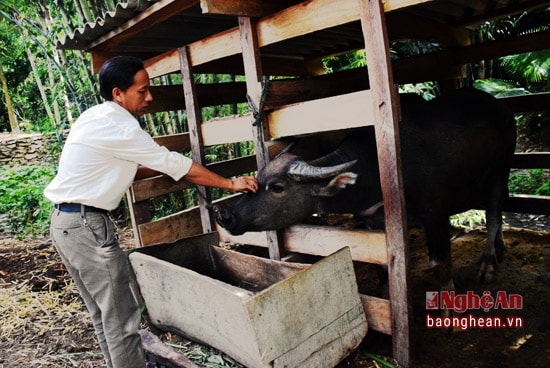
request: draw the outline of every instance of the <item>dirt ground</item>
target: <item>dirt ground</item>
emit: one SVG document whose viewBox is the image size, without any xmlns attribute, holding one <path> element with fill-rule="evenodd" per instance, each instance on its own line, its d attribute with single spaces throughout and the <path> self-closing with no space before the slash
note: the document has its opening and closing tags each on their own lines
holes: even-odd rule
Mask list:
<svg viewBox="0 0 550 368">
<path fill-rule="evenodd" d="M 419 368 L 438 367 L 448 368 L 463 367 L 550 367 L 550 325 L 548 315 L 550 308 L 549 262 L 550 256 L 550 220 L 544 216 L 508 218 L 512 226 L 506 227 L 505 236 L 508 250 L 494 280 L 481 284 L 476 279 L 478 263 L 484 244 L 484 229 L 467 232 L 454 230 L 453 248 L 454 276 L 457 294 L 470 291 L 480 295 L 489 290 L 494 297 L 498 291 L 522 295 L 523 303 L 522 309 L 479 311 L 466 311 L 463 315 L 472 314 L 488 317 L 520 317 L 523 324 L 520 328 L 471 328 L 467 330 L 450 332 L 445 329 L 426 327 L 426 291 L 438 290 L 428 271 L 426 250 L 421 231 L 413 229 L 410 234 L 411 242 L 410 255 L 414 329 L 412 337 L 414 348 L 414 366 Z M 16 241 L 8 235 L 0 233 L 0 314 L 2 318 L 0 329 L 0 367 L 104 367 L 102 357 L 95 340 L 90 320 L 74 286 L 48 239 L 32 241 Z M 382 367 L 369 354 L 391 360 L 391 337 L 370 330 L 361 346 L 340 364 L 339 368 Z M 123 233 L 123 246 L 133 247 L 132 231 L 126 228 Z M 207 363 L 203 366 L 215 367 L 239 365 L 219 365 Z M 170 334 L 160 334 L 163 340 L 170 338 Z M 372 279 L 372 283 L 381 284 L 381 280 Z M 178 344 L 188 344 L 180 338 Z"/>
</svg>

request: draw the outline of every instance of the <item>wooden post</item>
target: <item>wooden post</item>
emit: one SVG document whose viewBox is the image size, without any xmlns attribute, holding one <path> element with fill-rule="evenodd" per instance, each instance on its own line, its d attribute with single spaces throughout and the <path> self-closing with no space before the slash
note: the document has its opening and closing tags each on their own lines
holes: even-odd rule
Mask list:
<svg viewBox="0 0 550 368">
<path fill-rule="evenodd" d="M 239 17 L 239 24 L 242 52 L 246 79 L 247 91 L 250 106 L 253 110 L 253 133 L 257 165 L 258 169 L 266 165 L 269 160 L 269 153 L 264 141 L 270 137 L 267 125 L 264 121 L 262 109 L 262 100 L 263 88 L 268 88 L 262 84 L 262 68 L 255 23 L 248 17 Z M 281 233 L 276 231 L 267 231 L 267 238 L 270 258 L 280 260 L 283 252 L 283 242 Z"/>
<path fill-rule="evenodd" d="M 380 169 L 380 177 L 384 201 L 388 262 L 390 300 L 392 320 L 393 354 L 402 367 L 409 367 L 411 363 L 411 315 L 409 285 L 407 234 L 404 193 L 402 182 L 398 123 L 400 119 L 397 91 L 394 85 L 389 54 L 389 43 L 387 35 L 383 5 L 381 0 L 359 0 L 361 23 L 365 43 L 369 80 L 373 96 L 374 110 L 377 115 L 375 127 Z"/>
<path fill-rule="evenodd" d="M 143 243 L 140 231 L 139 230 L 139 225 L 150 221 L 152 217 L 149 208 L 149 204 L 147 200 L 138 202 L 135 202 L 135 197 L 133 193 L 132 188 L 127 190 L 126 197 L 130 215 L 133 228 L 135 242 L 137 247 L 142 247 Z"/>
<path fill-rule="evenodd" d="M 180 66 L 182 77 L 182 82 L 184 93 L 185 103 L 187 114 L 192 157 L 195 162 L 205 166 L 203 141 L 201 131 L 202 116 L 199 104 L 198 104 L 196 91 L 188 47 L 186 46 L 179 49 L 180 62 Z M 211 201 L 210 191 L 206 187 L 197 185 L 197 189 L 199 193 L 199 204 L 202 227 L 204 233 L 212 232 L 213 226 L 212 218 L 207 206 Z"/>
</svg>

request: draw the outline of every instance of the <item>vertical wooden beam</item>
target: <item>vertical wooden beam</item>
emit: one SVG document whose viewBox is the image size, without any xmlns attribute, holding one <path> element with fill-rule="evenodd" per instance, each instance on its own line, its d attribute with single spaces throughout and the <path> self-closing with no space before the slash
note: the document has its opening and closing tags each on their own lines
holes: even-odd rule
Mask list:
<svg viewBox="0 0 550 368">
<path fill-rule="evenodd" d="M 186 110 L 187 114 L 192 157 L 195 162 L 205 165 L 204 154 L 204 149 L 201 131 L 202 116 L 200 107 L 198 103 L 192 69 L 192 65 L 190 59 L 189 48 L 186 46 L 179 49 L 180 66 L 182 77 L 182 81 Z M 211 202 L 210 190 L 206 187 L 197 185 L 197 189 L 199 193 L 199 205 L 203 232 L 207 233 L 212 231 L 213 227 L 212 217 L 207 207 Z"/>
<path fill-rule="evenodd" d="M 135 242 L 137 247 L 142 247 L 143 243 L 140 231 L 139 230 L 139 225 L 150 221 L 152 217 L 149 208 L 149 204 L 147 200 L 138 202 L 135 202 L 135 197 L 133 193 L 132 188 L 127 190 L 126 197 L 129 211 L 131 219 Z"/>
<path fill-rule="evenodd" d="M 262 96 L 266 87 L 262 81 L 263 73 L 256 29 L 256 23 L 252 21 L 250 17 L 239 17 L 239 24 L 241 44 L 245 73 L 249 106 L 253 113 L 253 120 L 252 125 L 257 165 L 259 169 L 266 165 L 269 160 L 269 153 L 264 141 L 270 137 L 267 125 L 264 119 L 262 108 Z M 275 231 L 266 231 L 270 258 L 280 260 L 284 249 L 283 244 L 282 233 Z"/>
<path fill-rule="evenodd" d="M 380 169 L 380 177 L 384 200 L 388 262 L 390 300 L 392 320 L 393 354 L 402 367 L 409 367 L 411 363 L 411 310 L 410 306 L 407 231 L 404 194 L 402 182 L 398 124 L 400 119 L 399 102 L 396 89 L 394 85 L 389 54 L 389 44 L 382 0 L 359 0 L 361 22 L 365 45 L 370 85 L 373 92 L 374 111 L 377 115 L 375 127 Z"/>
</svg>

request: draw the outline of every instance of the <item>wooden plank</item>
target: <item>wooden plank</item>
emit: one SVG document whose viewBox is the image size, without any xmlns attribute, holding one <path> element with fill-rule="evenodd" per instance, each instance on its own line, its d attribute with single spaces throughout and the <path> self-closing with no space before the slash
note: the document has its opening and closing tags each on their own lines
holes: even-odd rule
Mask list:
<svg viewBox="0 0 550 368">
<path fill-rule="evenodd" d="M 547 111 L 550 104 L 550 92 L 542 92 L 544 93 L 539 93 L 517 96 L 506 97 L 498 98 L 507 104 L 514 113 L 530 112 Z"/>
<path fill-rule="evenodd" d="M 523 195 L 515 194 L 517 195 L 511 195 L 505 202 L 503 206 L 503 211 L 535 214 L 539 214 L 550 215 L 550 196 L 545 196 Z"/>
<path fill-rule="evenodd" d="M 274 80 L 270 81 L 264 105 L 266 110 L 276 109 L 286 105 L 349 93 L 365 90 L 369 89 L 368 77 L 366 68 L 357 68 L 340 72 L 304 78 L 295 78 L 280 80 Z"/>
<path fill-rule="evenodd" d="M 355 339 L 353 346 L 346 347 L 351 350 L 358 345 L 367 331 L 367 324 L 357 290 L 357 286 L 349 249 L 343 248 L 334 254 L 317 262 L 312 266 L 277 284 L 276 287 L 267 289 L 253 296 L 245 301 L 245 306 L 255 333 L 261 359 L 265 365 L 289 352 L 300 357 L 313 355 L 324 343 L 346 335 L 350 326 L 362 326 L 360 337 Z M 339 362 L 330 361 L 332 357 L 326 356 L 327 366 L 333 366 Z M 352 320 L 337 321 L 343 316 L 349 316 Z M 361 313 L 352 313 L 358 306 Z M 335 321 L 338 326 L 330 326 Z M 285 360 L 293 361 L 289 356 Z M 307 308 L 303 305 L 307 301 Z M 303 346 L 306 341 L 308 346 Z"/>
<path fill-rule="evenodd" d="M 307 76 L 324 74 L 324 70 L 322 60 L 318 58 L 312 60 L 301 57 L 291 58 L 269 54 L 262 56 L 262 63 L 263 69 L 266 75 L 292 76 Z M 197 73 L 206 73 L 240 75 L 244 74 L 244 69 L 241 54 L 235 54 L 229 56 L 214 60 L 195 66 L 194 69 Z"/>
<path fill-rule="evenodd" d="M 202 233 L 202 229 L 200 219 L 198 207 L 192 207 L 179 212 L 153 221 L 141 223 L 137 222 L 137 234 L 144 234 L 140 240 L 142 246 L 148 245 L 168 243 L 191 237 Z M 224 207 L 230 205 L 236 201 L 239 195 L 232 195 L 213 201 L 213 205 L 219 205 L 223 203 Z M 141 204 L 145 202 L 137 202 Z"/>
<path fill-rule="evenodd" d="M 207 121 L 202 124 L 203 141 L 206 146 L 216 145 L 228 143 L 232 143 L 246 141 L 253 141 L 254 137 L 252 127 L 252 122 L 253 118 L 251 113 L 246 113 L 248 114 L 237 115 L 220 118 L 215 118 Z"/>
<path fill-rule="evenodd" d="M 389 335 L 392 333 L 392 323 L 390 301 L 386 299 L 360 294 L 360 298 L 364 309 L 368 324 L 370 329 Z"/>
<path fill-rule="evenodd" d="M 227 104 L 232 104 L 246 102 L 246 86 L 244 82 L 223 82 L 225 83 L 200 84 L 196 84 L 196 89 L 197 99 L 201 107 L 213 106 Z M 150 86 L 151 92 L 154 98 L 146 110 L 147 113 L 182 110 L 185 109 L 185 102 L 183 92 L 183 87 L 180 85 L 169 85 L 165 86 Z"/>
<path fill-rule="evenodd" d="M 450 48 L 446 50 L 442 51 L 419 55 L 397 60 L 393 62 L 394 68 L 396 73 L 405 74 L 416 73 L 429 74 L 431 69 L 438 69 L 444 66 L 461 65 L 473 62 L 526 52 L 545 49 L 550 42 L 550 30 L 523 35 L 461 47 Z"/>
<path fill-rule="evenodd" d="M 201 109 L 198 103 L 192 68 L 190 61 L 189 51 L 187 47 L 182 47 L 180 50 L 180 61 L 181 71 L 188 125 L 190 135 L 191 149 L 193 161 L 204 166 L 206 165 L 204 153 L 204 148 L 201 129 L 202 117 Z M 199 208 L 203 233 L 208 233 L 212 231 L 212 227 L 213 220 L 209 210 L 207 208 L 211 201 L 210 189 L 202 185 L 196 185 L 199 196 Z"/>
<path fill-rule="evenodd" d="M 264 142 L 270 138 L 269 128 L 263 110 L 264 88 L 268 88 L 264 84 L 262 80 L 263 75 L 259 47 L 256 23 L 247 17 L 239 17 L 239 24 L 240 40 L 245 71 L 249 109 L 252 114 L 252 132 L 257 164 L 259 170 L 269 162 L 269 151 Z M 267 238 L 269 253 L 271 259 L 280 260 L 284 249 L 281 234 L 276 231 L 269 231 L 265 233 Z"/>
<path fill-rule="evenodd" d="M 372 92 L 369 90 L 320 99 L 283 107 L 269 112 L 267 116 L 270 131 L 272 136 L 276 138 L 295 135 L 371 125 L 374 125 L 376 119 L 372 103 Z"/>
<path fill-rule="evenodd" d="M 531 0 L 527 1 L 523 1 L 515 3 L 511 3 L 507 6 L 502 8 L 498 8 L 491 10 L 487 10 L 483 12 L 476 16 L 468 18 L 467 21 L 462 21 L 461 24 L 463 26 L 476 26 L 483 23 L 487 21 L 491 21 L 496 19 L 521 13 L 522 12 L 526 12 L 536 8 L 539 8 L 547 4 L 550 4 L 550 1 L 546 0 Z M 472 5 L 475 2 L 471 2 Z"/>
<path fill-rule="evenodd" d="M 173 242 L 184 238 L 194 236 L 202 233 L 202 226 L 198 207 L 193 207 L 169 216 L 150 222 L 142 224 L 138 224 L 138 230 L 141 235 L 141 242 L 143 246 L 148 245 L 167 243 Z"/>
<path fill-rule="evenodd" d="M 368 65 L 369 81 L 373 92 L 375 128 L 376 133 L 382 191 L 384 203 L 388 260 L 388 269 L 392 322 L 393 356 L 404 367 L 408 367 L 412 364 L 411 339 L 412 325 L 411 297 L 409 292 L 408 239 L 403 184 L 401 170 L 398 127 L 399 119 L 399 101 L 393 79 L 389 54 L 389 44 L 382 4 L 381 0 L 360 0 L 359 4 L 361 15 L 361 22 Z"/>
<path fill-rule="evenodd" d="M 342 229 L 333 227 L 306 225 L 296 225 L 288 228 L 284 232 L 284 237 L 285 249 L 290 252 L 326 256 L 345 246 L 350 247 L 353 260 L 384 265 L 388 263 L 386 248 L 386 237 L 383 232 L 375 231 Z M 217 229 L 221 241 L 232 243 L 253 245 L 263 247 L 268 247 L 267 243 L 265 239 L 265 234 L 261 232 L 249 232 L 242 235 L 236 236 L 230 234 L 224 229 L 217 225 Z"/>
<path fill-rule="evenodd" d="M 251 114 L 238 115 L 212 119 L 202 123 L 201 128 L 202 138 L 204 146 L 208 146 L 247 141 L 251 141 L 253 138 L 251 126 Z M 189 152 L 191 148 L 189 133 L 181 133 L 172 135 L 153 137 L 156 142 L 161 145 L 172 151 L 183 153 L 184 152 Z"/>
<path fill-rule="evenodd" d="M 258 292 L 286 279 L 311 265 L 300 263 L 282 262 L 269 259 L 263 259 L 259 263 L 257 258 L 237 251 L 229 251 L 221 247 L 211 247 L 212 260 L 217 264 L 216 271 L 220 278 L 233 285 L 240 285 L 246 289 L 254 292 Z"/>
<path fill-rule="evenodd" d="M 250 17 L 261 17 L 275 12 L 285 8 L 297 1 L 291 0 L 257 0 L 237 1 L 215 0 L 201 0 L 200 2 L 203 13 L 208 14 L 219 14 Z"/>
<path fill-rule="evenodd" d="M 223 278 L 232 284 L 246 284 L 247 290 L 262 290 L 280 281 L 309 266 L 301 263 L 294 263 L 286 262 L 282 268 L 281 262 L 266 259 L 260 264 L 252 258 L 239 252 L 232 252 L 230 257 L 227 256 L 227 251 L 223 248 L 213 247 L 212 250 L 218 259 L 223 259 L 219 266 L 218 272 L 220 272 Z M 376 331 L 391 335 L 391 316 L 389 300 L 371 296 L 359 294 L 367 320 L 369 328 Z M 331 253 L 327 249 L 328 254 L 334 253 L 338 249 L 334 249 Z M 231 271 L 224 271 L 227 267 Z M 351 249 L 353 258 L 353 249 Z"/>
<path fill-rule="evenodd" d="M 530 152 L 528 153 L 517 153 L 513 156 L 512 163 L 513 168 L 529 169 L 546 168 L 550 168 L 550 152 Z"/>
<path fill-rule="evenodd" d="M 442 44 L 448 46 L 462 46 L 470 44 L 470 31 L 463 27 L 459 27 L 430 19 L 403 12 L 391 12 L 386 14 L 388 33 L 389 40 L 402 40 L 407 39 L 428 41 Z"/>
<path fill-rule="evenodd" d="M 189 151 L 191 146 L 190 144 L 189 133 L 182 133 L 178 134 L 170 135 L 154 137 L 152 138 L 160 145 L 165 147 L 169 150 L 181 153 Z"/>
<path fill-rule="evenodd" d="M 139 202 L 160 196 L 187 189 L 192 188 L 194 185 L 186 181 L 182 180 L 176 182 L 170 177 L 162 175 L 164 176 L 157 176 L 141 180 L 134 182 L 130 188 L 132 195 L 132 202 Z"/>
<path fill-rule="evenodd" d="M 257 24 L 258 46 L 261 47 L 318 30 L 359 20 L 359 12 L 356 0 L 341 0 L 337 2 L 329 0 L 313 0 L 283 10 L 270 16 L 262 18 Z M 240 36 L 239 28 L 234 28 L 190 44 L 191 62 L 194 67 L 214 60 L 241 53 L 239 40 Z M 177 50 L 172 50 L 144 62 L 151 78 L 174 72 L 179 70 L 179 64 Z M 384 10 L 387 12 L 426 1 L 404 0 L 389 0 L 384 2 Z"/>
<path fill-rule="evenodd" d="M 339 363 L 353 351 L 361 342 L 365 335 L 366 326 L 364 310 L 361 304 L 356 306 L 337 318 L 318 332 L 294 348 L 274 360 L 272 366 L 276 368 L 299 367 L 331 367 L 335 366 Z"/>
<path fill-rule="evenodd" d="M 371 125 L 375 123 L 373 116 L 372 106 L 364 101 L 370 99 L 373 92 L 369 90 L 352 93 L 285 106 L 267 113 L 267 120 L 273 137 L 279 137 L 288 136 Z M 253 140 L 251 114 L 239 115 L 212 119 L 201 124 L 203 144 L 207 146 Z M 158 137 L 154 139 L 159 143 L 172 150 L 182 151 L 176 147 L 181 144 L 188 148 L 186 133 L 181 135 Z M 339 122 L 338 126 L 335 122 Z"/>
<path fill-rule="evenodd" d="M 182 179 L 176 182 L 171 178 L 163 175 L 164 176 L 157 176 L 141 180 L 134 182 L 130 188 L 132 195 L 132 203 L 144 201 L 148 199 L 175 192 L 191 188 L 194 185 Z M 207 168 L 220 175 L 227 177 L 240 175 L 244 173 L 255 171 L 255 156 L 248 156 L 235 159 L 229 160 L 207 165 Z"/>
</svg>

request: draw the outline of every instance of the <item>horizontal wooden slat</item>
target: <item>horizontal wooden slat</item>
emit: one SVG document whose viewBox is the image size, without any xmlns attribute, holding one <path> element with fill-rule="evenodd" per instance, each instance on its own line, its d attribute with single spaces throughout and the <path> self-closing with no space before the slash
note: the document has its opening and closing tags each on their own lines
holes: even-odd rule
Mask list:
<svg viewBox="0 0 550 368">
<path fill-rule="evenodd" d="M 244 82 L 221 82 L 217 83 L 202 84 L 198 83 L 195 85 L 198 102 L 201 107 L 240 103 L 241 102 L 246 102 L 246 86 Z M 182 85 L 169 85 L 165 86 L 151 86 L 151 92 L 153 100 L 148 107 L 147 113 L 168 111 L 185 110 L 185 104 Z"/>
<path fill-rule="evenodd" d="M 130 189 L 132 193 L 132 197 L 135 203 L 171 193 L 191 188 L 194 185 L 184 180 L 176 181 L 167 176 L 157 176 L 137 181 L 136 181 L 131 185 Z"/>
<path fill-rule="evenodd" d="M 391 335 L 391 313 L 389 300 L 366 295 L 360 294 L 360 298 L 363 305 L 369 328 L 370 329 L 389 335 Z"/>
<path fill-rule="evenodd" d="M 534 94 L 523 95 L 517 96 L 503 97 L 499 99 L 507 104 L 514 113 L 531 112 L 544 111 L 548 111 L 550 107 L 550 93 L 536 93 Z"/>
<path fill-rule="evenodd" d="M 550 196 L 545 196 L 523 195 L 515 194 L 517 195 L 511 195 L 504 204 L 503 209 L 504 211 L 511 212 L 538 214 L 550 215 Z"/>
<path fill-rule="evenodd" d="M 335 73 L 306 78 L 298 78 L 279 80 L 271 80 L 267 86 L 268 90 L 264 104 L 264 110 L 270 110 L 278 108 L 286 105 L 349 93 L 365 90 L 369 88 L 368 74 L 366 68 L 357 68 Z"/>
<path fill-rule="evenodd" d="M 252 116 L 249 112 L 248 114 L 237 115 L 213 119 L 203 122 L 201 126 L 202 136 L 204 146 L 209 146 L 248 141 L 252 141 Z M 191 151 L 189 133 L 178 134 L 154 137 L 153 138 L 158 144 L 164 146 L 171 151 L 182 153 Z"/>
<path fill-rule="evenodd" d="M 215 145 L 253 140 L 252 127 L 253 120 L 252 116 L 249 112 L 248 114 L 230 116 L 228 117 L 211 119 L 202 123 L 201 128 L 203 138 L 203 142 L 205 146 Z"/>
<path fill-rule="evenodd" d="M 372 95 L 371 90 L 366 90 L 328 98 L 319 99 L 283 107 L 275 110 L 267 114 L 267 118 L 269 126 L 269 130 L 273 138 L 318 132 L 351 128 L 375 124 L 374 118 L 376 115 L 373 110 Z"/>
<path fill-rule="evenodd" d="M 215 0 L 201 0 L 201 8 L 204 14 L 220 14 L 237 16 L 258 17 L 267 15 L 285 8 L 292 4 L 294 0 L 259 0 L 237 1 Z"/>
<path fill-rule="evenodd" d="M 132 192 L 132 197 L 135 203 L 178 191 L 193 187 L 194 185 L 184 180 L 175 181 L 171 178 L 166 176 L 157 176 L 151 178 L 135 181 L 130 188 Z M 245 173 L 256 171 L 256 163 L 255 156 L 248 156 L 207 165 L 207 168 L 220 175 L 226 177 L 236 176 Z"/>
<path fill-rule="evenodd" d="M 361 230 L 353 230 L 329 227 L 306 225 L 297 225 L 289 228 L 284 231 L 285 249 L 292 252 L 325 256 L 330 254 L 344 246 L 350 246 L 353 260 L 378 264 L 387 264 L 386 243 L 385 233 L 380 232 Z M 251 232 L 236 236 L 231 235 L 224 229 L 218 226 L 217 229 L 220 235 L 221 241 L 244 244 L 248 244 L 263 247 L 267 247 L 267 238 L 265 232 Z"/>
<path fill-rule="evenodd" d="M 168 150 L 177 152 L 181 153 L 190 151 L 190 146 L 189 133 L 180 133 L 180 134 L 152 137 L 158 144 L 167 148 Z"/>
<path fill-rule="evenodd" d="M 542 168 L 546 168 L 550 169 L 550 152 L 531 152 L 527 153 L 516 153 L 513 158 L 512 163 L 512 168 L 531 169 Z"/>
<path fill-rule="evenodd" d="M 396 60 L 392 62 L 393 69 L 396 75 L 403 73 L 417 73 L 420 75 L 429 75 L 431 70 L 438 70 L 443 67 L 459 66 L 468 63 L 510 55 L 538 50 L 545 49 L 550 42 L 550 30 L 522 35 L 500 40 L 481 43 L 463 47 L 450 48 L 446 50 L 414 56 Z"/>
<path fill-rule="evenodd" d="M 202 233 L 202 226 L 198 207 L 193 207 L 158 220 L 138 225 L 142 246 L 166 243 L 170 243 L 184 238 L 200 234 Z"/>
</svg>

